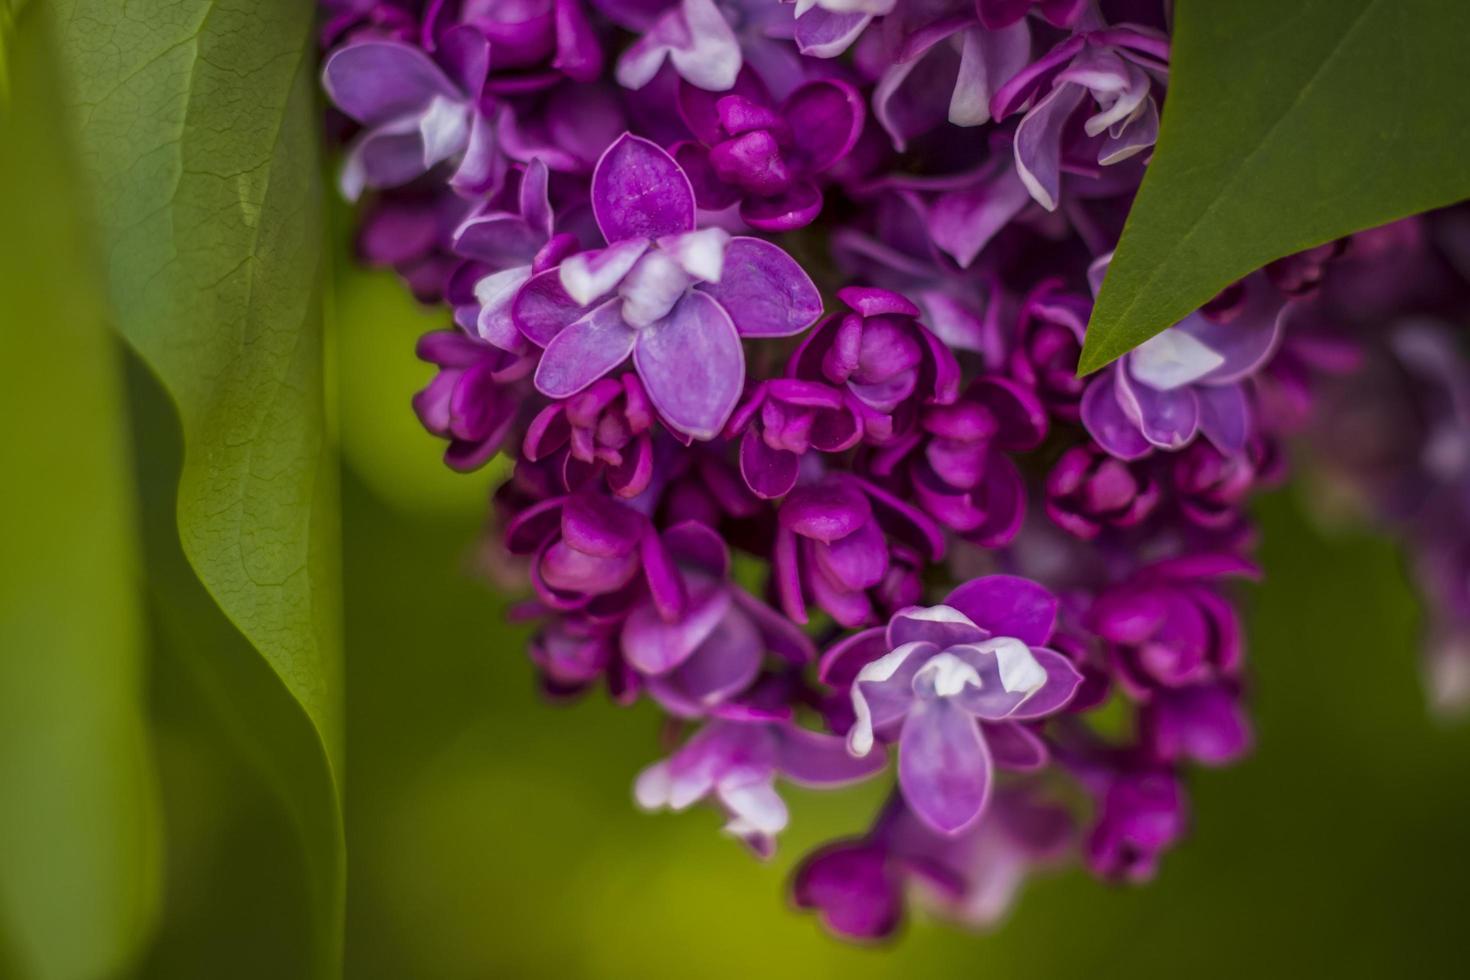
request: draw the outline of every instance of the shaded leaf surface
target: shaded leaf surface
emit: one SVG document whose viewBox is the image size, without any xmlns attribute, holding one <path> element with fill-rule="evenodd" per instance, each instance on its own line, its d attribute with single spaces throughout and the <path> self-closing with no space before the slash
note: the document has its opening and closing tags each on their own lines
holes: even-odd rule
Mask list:
<svg viewBox="0 0 1470 980">
<path fill-rule="evenodd" d="M 198 636 L 186 653 L 248 723 L 315 855 L 324 973 L 338 960 L 343 886 L 335 783 L 341 755 L 340 615 L 336 462 L 327 427 L 321 308 L 322 210 L 312 2 L 287 0 L 60 0 L 54 4 L 64 89 L 98 215 L 116 324 L 162 383 L 177 410 L 184 440 L 175 517 L 184 554 L 211 596 L 280 683 L 231 686 L 238 665 Z M 308 723 L 297 727 L 286 720 L 293 710 Z"/>
<path fill-rule="evenodd" d="M 1231 282 L 1276 259 L 1349 233 L 1470 197 L 1470 101 L 1465 43 L 1470 34 L 1470 5 L 1456 0 L 1181 0 L 1176 9 L 1171 76 L 1160 138 L 1091 318 L 1080 371 L 1094 371 L 1189 314 Z"/>
</svg>

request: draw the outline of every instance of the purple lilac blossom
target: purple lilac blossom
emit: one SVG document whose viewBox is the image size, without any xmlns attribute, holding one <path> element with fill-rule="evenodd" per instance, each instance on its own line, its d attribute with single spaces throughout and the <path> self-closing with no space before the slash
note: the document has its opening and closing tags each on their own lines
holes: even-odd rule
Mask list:
<svg viewBox="0 0 1470 980">
<path fill-rule="evenodd" d="M 820 315 L 820 298 L 810 278 L 782 249 L 764 240 L 730 234 L 717 227 L 695 229 L 695 198 L 687 176 L 670 155 L 648 140 L 626 134 L 606 151 L 592 175 L 593 216 L 608 246 L 573 255 L 527 281 L 512 298 L 511 314 L 522 335 L 544 349 L 535 373 L 536 389 L 554 400 L 574 396 L 630 357 L 654 407 L 672 428 L 694 439 L 713 439 L 728 420 L 741 393 L 745 374 L 741 337 L 782 337 L 801 332 Z"/>
<path fill-rule="evenodd" d="M 1169 66 L 1164 0 L 321 0 L 328 132 L 344 144 L 343 191 L 363 200 L 357 250 L 445 314 L 417 351 L 435 370 L 412 406 L 454 470 L 475 471 L 499 451 L 509 457 L 478 564 L 497 587 L 525 592 L 511 616 L 535 625 L 527 650 L 545 696 L 561 700 L 603 692 L 619 706 L 648 701 L 683 743 L 633 781 L 639 806 L 680 810 L 706 800 L 725 814 L 727 831 L 764 856 L 791 820 L 776 781 L 830 789 L 894 769 L 897 785 L 865 834 L 819 847 L 795 871 L 792 897 L 838 936 L 867 941 L 893 934 L 910 899 L 964 925 L 996 924 L 1028 875 L 1071 857 L 1106 881 L 1144 882 L 1187 831 L 1189 771 L 1234 763 L 1252 747 L 1249 671 L 1234 579 L 1254 576 L 1251 498 L 1280 479 L 1303 432 L 1332 483 L 1405 539 L 1428 609 L 1426 675 L 1437 705 L 1470 704 L 1470 364 L 1455 325 L 1470 316 L 1470 222 L 1463 208 L 1354 235 L 1271 263 L 1090 379 L 1075 376 L 1091 305 L 1154 143 Z"/>
</svg>

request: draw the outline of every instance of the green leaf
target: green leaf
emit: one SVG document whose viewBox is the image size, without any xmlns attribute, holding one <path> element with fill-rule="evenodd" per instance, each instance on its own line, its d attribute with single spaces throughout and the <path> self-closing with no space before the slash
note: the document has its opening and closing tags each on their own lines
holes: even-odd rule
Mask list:
<svg viewBox="0 0 1470 980">
<path fill-rule="evenodd" d="M 1176 9 L 1171 76 L 1160 138 L 1091 317 L 1080 367 L 1081 374 L 1096 370 L 1186 316 L 1233 281 L 1276 259 L 1344 235 L 1470 197 L 1470 67 L 1464 46 L 1470 35 L 1470 2 L 1448 0 L 1180 0 Z"/>
<path fill-rule="evenodd" d="M 77 176 L 64 130 L 58 128 L 51 48 L 40 19 L 28 15 L 7 30 L 6 69 L 23 99 L 0 112 L 0 212 L 5 216 L 0 252 L 0 428 L 5 477 L 0 486 L 0 797 L 0 973 L 7 977 L 67 980 L 119 975 L 132 964 L 153 929 L 158 895 L 158 828 L 155 784 L 144 711 L 139 573 L 118 347 L 107 325 L 100 283 L 74 189 Z"/>
<path fill-rule="evenodd" d="M 323 217 L 313 23 L 316 4 L 300 0 L 60 0 L 43 6 L 57 17 L 62 81 L 100 221 L 111 303 L 119 328 L 161 382 L 177 409 L 184 442 L 176 514 L 183 552 L 215 602 L 273 672 L 277 688 L 253 684 L 233 694 L 225 679 L 237 666 L 199 637 L 189 653 L 253 726 L 269 764 L 288 771 L 279 782 L 302 827 L 332 826 L 336 842 L 316 859 L 323 975 L 338 969 L 343 892 L 336 776 L 341 764 L 341 711 L 339 517 L 335 447 L 328 431 L 321 301 Z M 278 706 L 256 702 L 278 696 L 305 718 L 309 745 L 282 735 Z M 301 768 L 309 768 L 326 792 L 302 782 Z M 310 832 L 308 845 L 321 848 L 324 837 Z"/>
</svg>

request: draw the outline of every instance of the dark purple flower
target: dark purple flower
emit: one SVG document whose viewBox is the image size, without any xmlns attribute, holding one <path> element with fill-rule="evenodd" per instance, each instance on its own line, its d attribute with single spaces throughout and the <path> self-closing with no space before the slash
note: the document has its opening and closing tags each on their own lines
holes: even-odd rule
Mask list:
<svg viewBox="0 0 1470 980">
<path fill-rule="evenodd" d="M 834 842 L 806 856 L 793 874 L 792 895 L 798 907 L 817 911 L 828 930 L 847 939 L 868 940 L 891 936 L 902 920 L 905 893 L 910 885 L 920 900 L 951 920 L 977 927 L 993 926 L 1005 915 L 1024 881 L 1035 870 L 1056 863 L 1070 847 L 1076 830 L 1071 815 L 1062 807 L 1043 801 L 1029 784 L 998 789 L 985 818 L 958 835 L 938 834 L 894 798 L 865 837 Z"/>
<path fill-rule="evenodd" d="M 426 48 L 432 52 L 457 25 L 467 25 L 479 31 L 488 41 L 492 50 L 491 71 L 487 89 L 498 92 L 515 93 L 544 88 L 564 76 L 583 83 L 596 80 L 604 67 L 601 46 L 580 0 L 429 0 L 424 20 L 423 39 Z"/>
<path fill-rule="evenodd" d="M 603 470 L 609 489 L 620 498 L 638 497 L 649 485 L 654 470 L 653 449 L 654 412 L 638 376 L 628 373 L 617 379 L 603 378 L 571 398 L 546 406 L 532 421 L 527 430 L 523 450 L 526 458 L 537 462 L 566 447 L 572 460 Z M 580 483 L 581 479 L 571 478 L 568 483 Z"/>
<path fill-rule="evenodd" d="M 786 495 L 796 484 L 802 455 L 811 450 L 827 453 L 840 453 L 859 443 L 863 434 L 862 416 L 852 401 L 851 394 L 820 383 L 787 378 L 759 382 L 734 413 L 726 430 L 729 437 L 741 436 L 739 457 L 741 473 L 752 492 L 766 500 Z"/>
<path fill-rule="evenodd" d="M 729 555 L 723 540 L 706 525 L 683 521 L 660 534 L 660 543 L 669 560 L 668 568 L 649 569 L 650 592 L 633 605 L 621 629 L 620 645 L 623 661 L 645 678 L 647 690 L 669 713 L 681 717 L 699 717 L 716 710 L 753 685 L 768 651 L 788 663 L 801 666 L 813 658 L 812 644 L 795 625 L 729 582 Z M 672 579 L 687 600 L 677 609 L 659 600 L 655 590 L 659 576 Z"/>
<path fill-rule="evenodd" d="M 1056 598 L 1035 582 L 1003 574 L 974 580 L 950 592 L 942 606 L 906 609 L 894 616 L 885 630 L 867 630 L 841 642 L 822 657 L 822 678 L 829 684 L 849 678 L 856 720 L 848 735 L 849 748 L 855 755 L 866 756 L 879 738 L 899 744 L 899 783 L 907 804 L 921 820 L 940 833 L 957 834 L 978 820 L 991 793 L 993 754 L 1020 768 L 1043 763 L 1047 752 L 1035 734 L 1019 723 L 1040 720 L 1064 708 L 1083 679 L 1067 657 L 1045 646 L 1053 631 L 1058 605 Z"/>
<path fill-rule="evenodd" d="M 1181 511 L 1191 520 L 1205 528 L 1225 528 L 1239 521 L 1244 507 L 1253 492 L 1274 479 L 1280 459 L 1268 437 L 1256 436 L 1251 439 L 1243 452 L 1226 455 L 1209 443 L 1197 440 L 1170 460 L 1173 482 Z"/>
<path fill-rule="evenodd" d="M 981 377 L 972 383 L 954 404 L 929 406 L 922 411 L 917 429 L 881 448 L 869 464 L 874 473 L 884 475 L 903 474 L 908 492 L 923 511 L 967 540 L 989 548 L 1007 544 L 1018 531 L 1025 514 L 1025 490 L 1019 471 L 1007 454 L 1035 449 L 1048 431 L 1046 415 L 1030 390 L 1004 377 Z"/>
<path fill-rule="evenodd" d="M 513 383 L 526 377 L 534 365 L 525 359 L 454 330 L 427 334 L 418 341 L 418 357 L 440 368 L 428 386 L 414 396 L 413 407 L 423 425 L 430 433 L 450 441 L 443 459 L 451 468 L 462 471 L 473 471 L 489 460 L 507 437 L 522 407 L 526 388 Z"/>
<path fill-rule="evenodd" d="M 604 153 L 593 176 L 592 200 L 595 219 L 609 246 L 569 257 L 558 267 L 535 275 L 517 292 L 511 312 L 521 333 L 544 350 L 534 378 L 539 391 L 551 398 L 567 398 L 586 388 L 630 357 L 653 405 L 671 428 L 700 441 L 716 437 L 732 413 L 744 385 L 744 358 L 740 337 L 781 337 L 801 332 L 820 316 L 821 300 L 813 283 L 789 255 L 771 243 L 754 238 L 730 236 L 718 227 L 695 231 L 695 199 L 687 177 L 668 153 L 649 141 L 626 134 Z"/>
<path fill-rule="evenodd" d="M 1244 651 L 1239 616 L 1229 601 L 1218 592 L 1214 583 L 1223 576 L 1255 574 L 1255 567 L 1234 555 L 1212 554 L 1165 560 L 1146 567 L 1125 582 L 1108 589 L 1099 596 L 1087 613 L 1087 626 L 1107 643 L 1108 657 L 1118 683 L 1133 698 L 1147 701 L 1156 691 L 1236 678 Z"/>
<path fill-rule="evenodd" d="M 679 94 L 679 111 L 697 141 L 675 146 L 673 153 L 693 181 L 699 207 L 718 211 L 739 203 L 741 218 L 754 229 L 777 232 L 805 226 L 816 218 L 824 201 L 815 178 L 849 154 L 861 135 L 865 114 L 863 99 L 855 86 L 835 78 L 804 82 L 777 104 L 753 72 L 742 72 L 730 92 L 716 94 L 682 82 Z"/>
<path fill-rule="evenodd" d="M 1160 486 L 1150 473 L 1138 466 L 1115 458 L 1089 442 L 1067 449 L 1048 474 L 1045 484 L 1045 506 L 1048 516 L 1057 524 L 1078 537 L 1087 540 L 1094 538 L 1106 527 L 1133 527 L 1150 516 L 1160 499 Z"/>
<path fill-rule="evenodd" d="M 1151 756 L 1165 762 L 1190 760 L 1207 765 L 1224 765 L 1237 761 L 1250 750 L 1251 730 L 1237 685 L 1227 682 L 1212 682 L 1188 687 L 1159 690 L 1142 708 L 1139 721 L 1140 741 Z"/>
<path fill-rule="evenodd" d="M 1049 279 L 1035 288 L 1023 302 L 1017 326 L 1015 345 L 1010 354 L 1008 365 L 1011 376 L 1033 388 L 1051 414 L 1062 421 L 1077 422 L 1081 415 L 1081 401 L 1087 382 L 1076 374 L 1086 327 L 1091 311 L 1091 302 L 1084 297 L 1066 291 L 1059 279 Z"/>
<path fill-rule="evenodd" d="M 1094 873 L 1105 879 L 1133 882 L 1147 881 L 1155 874 L 1160 856 L 1183 836 L 1187 825 L 1185 794 L 1177 776 L 1165 769 L 1125 769 L 1108 779 L 1098 801 L 1098 816 L 1085 844 L 1086 861 Z"/>
<path fill-rule="evenodd" d="M 772 563 L 775 586 L 783 610 L 794 622 L 806 624 L 809 598 L 842 626 L 859 627 L 878 620 L 873 600 L 906 595 L 906 562 L 916 553 L 932 562 L 942 556 L 945 542 L 939 528 L 921 512 L 879 488 L 847 474 L 832 474 L 817 482 L 795 487 L 780 506 Z"/>
<path fill-rule="evenodd" d="M 916 319 L 921 311 L 905 298 L 888 290 L 851 286 L 839 290 L 837 296 L 852 312 L 833 314 L 816 327 L 788 363 L 787 377 L 841 384 L 865 407 L 864 420 L 868 438 L 881 442 L 893 434 L 895 414 L 913 414 L 920 405 L 951 404 L 959 395 L 960 373 L 958 364 L 948 348 Z"/>
</svg>

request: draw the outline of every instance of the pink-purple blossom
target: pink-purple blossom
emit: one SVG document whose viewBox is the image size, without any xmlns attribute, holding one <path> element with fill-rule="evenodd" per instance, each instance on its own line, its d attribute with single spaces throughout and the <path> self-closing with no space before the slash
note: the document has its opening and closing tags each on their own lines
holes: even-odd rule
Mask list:
<svg viewBox="0 0 1470 980">
<path fill-rule="evenodd" d="M 792 820 L 779 783 L 831 789 L 891 771 L 896 787 L 865 833 L 823 845 L 799 862 L 791 893 L 834 933 L 862 940 L 892 935 L 913 900 L 965 924 L 995 924 L 1030 874 L 1072 859 L 1105 880 L 1145 881 L 1187 832 L 1190 769 L 1234 763 L 1251 749 L 1250 674 L 1236 580 L 1256 575 L 1251 500 L 1293 461 L 1302 431 L 1341 484 L 1408 540 L 1431 608 L 1429 673 L 1446 699 L 1470 700 L 1470 386 L 1456 339 L 1439 320 L 1464 299 L 1465 229 L 1408 221 L 1272 262 L 1095 375 L 1076 376 L 1089 315 L 1156 137 L 1170 69 L 1167 4 L 1042 0 L 323 0 L 323 83 L 343 145 L 342 190 L 363 202 L 357 248 L 368 263 L 391 268 L 444 319 L 417 347 L 434 371 L 411 405 L 453 469 L 470 472 L 505 454 L 486 550 L 500 579 L 521 582 L 529 655 L 544 694 L 562 699 L 602 691 L 619 705 L 647 701 L 666 720 L 671 750 L 633 780 L 643 809 L 717 808 L 728 832 L 765 857 Z"/>
</svg>

